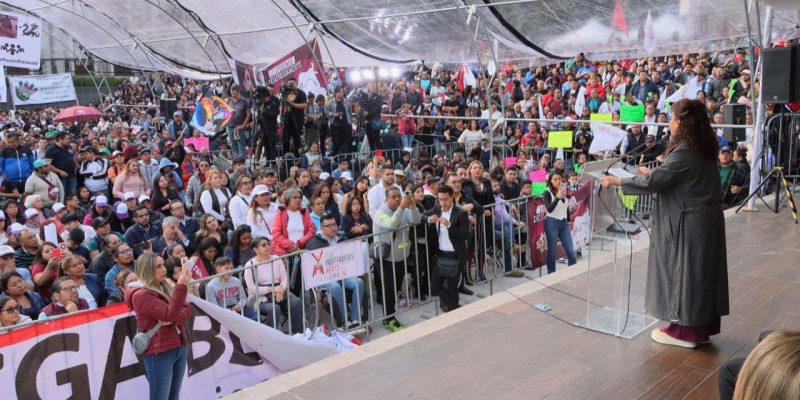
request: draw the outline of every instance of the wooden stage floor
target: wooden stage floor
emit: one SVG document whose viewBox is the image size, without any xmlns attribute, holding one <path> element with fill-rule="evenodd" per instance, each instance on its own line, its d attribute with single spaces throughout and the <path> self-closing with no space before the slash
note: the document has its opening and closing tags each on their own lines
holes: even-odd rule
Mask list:
<svg viewBox="0 0 800 400">
<path fill-rule="evenodd" d="M 484 310 L 468 318 L 383 351 L 376 350 L 359 361 L 305 381 L 297 381 L 276 392 L 278 399 L 488 399 L 717 399 L 717 367 L 727 359 L 745 355 L 754 347 L 757 334 L 766 329 L 800 329 L 800 227 L 794 224 L 787 209 L 776 215 L 768 211 L 728 216 L 726 220 L 731 301 L 731 315 L 722 319 L 722 333 L 708 345 L 692 350 L 660 345 L 651 341 L 648 330 L 631 340 L 581 329 L 553 317 L 574 321 L 586 313 L 586 303 L 578 298 L 545 287 Z M 641 306 L 647 250 L 638 250 L 634 256 L 634 309 Z M 556 289 L 582 297 L 586 296 L 586 275 L 580 274 L 553 285 Z M 600 291 L 610 283 L 612 268 L 601 266 L 592 285 Z M 549 316 L 531 306 L 543 302 L 553 307 Z M 356 351 L 368 351 L 369 345 Z"/>
</svg>

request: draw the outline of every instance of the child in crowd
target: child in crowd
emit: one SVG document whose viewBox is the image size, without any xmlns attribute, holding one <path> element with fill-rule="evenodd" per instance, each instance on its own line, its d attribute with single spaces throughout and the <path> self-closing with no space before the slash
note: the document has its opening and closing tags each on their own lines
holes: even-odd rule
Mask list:
<svg viewBox="0 0 800 400">
<path fill-rule="evenodd" d="M 215 262 L 215 268 L 219 275 L 210 281 L 206 287 L 206 300 L 219 306 L 233 311 L 242 314 L 246 317 L 253 320 L 257 319 L 256 313 L 246 305 L 247 299 L 245 292 L 240 280 L 229 273 L 233 268 L 233 260 L 227 257 L 220 257 Z"/>
</svg>

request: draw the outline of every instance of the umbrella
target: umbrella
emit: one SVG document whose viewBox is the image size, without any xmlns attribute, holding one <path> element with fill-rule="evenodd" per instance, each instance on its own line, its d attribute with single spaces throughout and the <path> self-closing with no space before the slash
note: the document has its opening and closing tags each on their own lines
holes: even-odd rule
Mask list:
<svg viewBox="0 0 800 400">
<path fill-rule="evenodd" d="M 78 106 L 74 106 L 65 109 L 58 113 L 54 119 L 54 122 L 64 122 L 69 123 L 77 121 L 88 121 L 98 119 L 102 116 L 102 113 L 94 107 Z"/>
</svg>

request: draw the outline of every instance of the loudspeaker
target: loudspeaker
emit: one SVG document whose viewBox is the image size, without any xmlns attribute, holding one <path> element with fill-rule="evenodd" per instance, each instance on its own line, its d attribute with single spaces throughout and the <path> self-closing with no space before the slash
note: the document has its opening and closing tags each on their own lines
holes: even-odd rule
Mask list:
<svg viewBox="0 0 800 400">
<path fill-rule="evenodd" d="M 744 104 L 725 104 L 723 107 L 724 124 L 744 125 L 746 120 L 747 106 Z M 746 134 L 745 127 L 740 128 L 723 128 L 723 138 L 729 142 L 742 142 L 746 140 Z"/>
<path fill-rule="evenodd" d="M 762 92 L 766 103 L 788 103 L 800 101 L 800 49 L 794 46 L 786 48 L 770 48 L 762 51 L 763 61 L 763 68 L 762 75 L 764 78 L 762 84 Z"/>
<path fill-rule="evenodd" d="M 164 117 L 166 121 L 170 121 L 173 117 L 174 112 L 177 111 L 177 99 L 160 99 L 160 109 L 162 117 Z"/>
</svg>

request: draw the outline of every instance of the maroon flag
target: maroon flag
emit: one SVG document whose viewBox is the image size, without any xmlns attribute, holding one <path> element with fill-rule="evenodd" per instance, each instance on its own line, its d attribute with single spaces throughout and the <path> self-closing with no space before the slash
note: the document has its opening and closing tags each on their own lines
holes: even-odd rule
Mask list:
<svg viewBox="0 0 800 400">
<path fill-rule="evenodd" d="M 614 29 L 628 33 L 628 26 L 624 12 L 620 0 L 616 0 L 611 23 L 613 29 Z"/>
<path fill-rule="evenodd" d="M 297 86 L 307 93 L 310 92 L 316 95 L 327 95 L 327 86 L 323 66 L 316 61 L 321 60 L 320 51 L 315 38 L 308 45 L 304 44 L 266 68 L 261 71 L 265 82 L 274 85 L 277 90 L 289 77 L 295 77 L 297 80 Z"/>
</svg>

